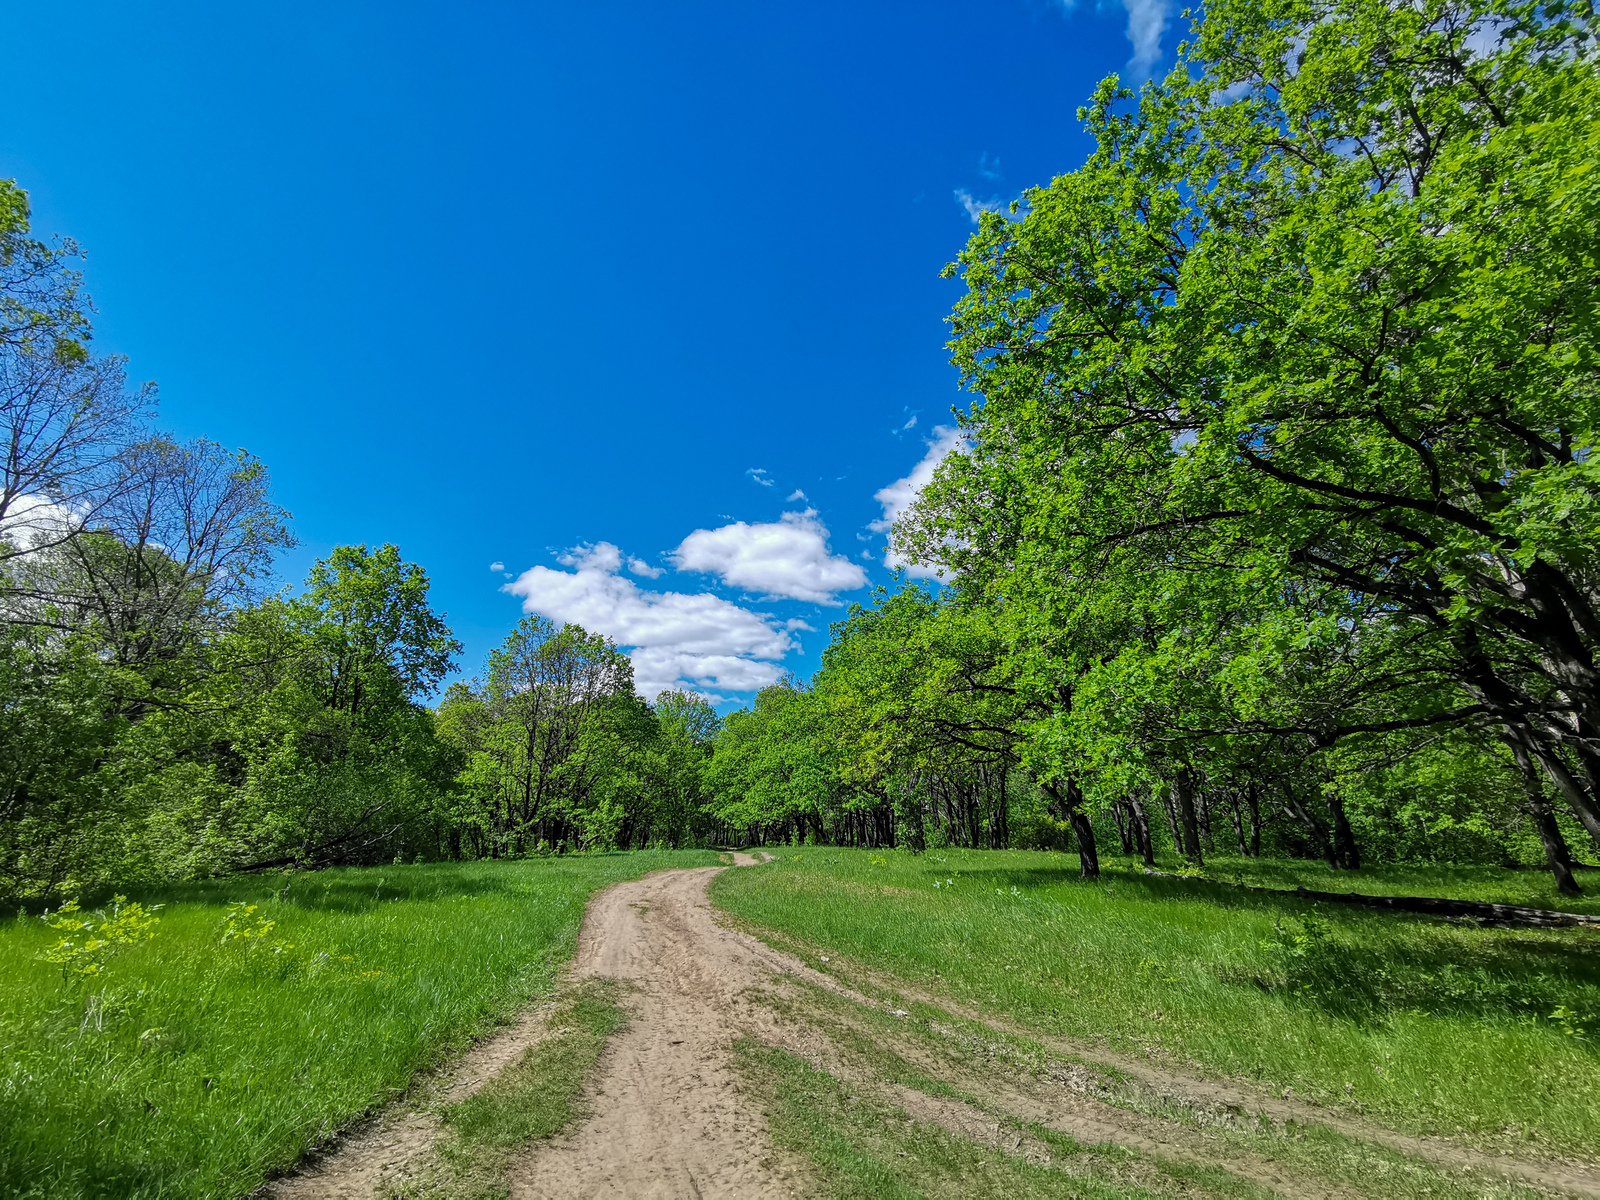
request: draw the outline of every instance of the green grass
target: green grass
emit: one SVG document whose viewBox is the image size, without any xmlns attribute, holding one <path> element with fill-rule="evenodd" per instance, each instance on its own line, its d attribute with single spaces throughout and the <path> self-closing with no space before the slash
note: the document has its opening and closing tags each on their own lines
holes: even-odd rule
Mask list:
<svg viewBox="0 0 1600 1200">
<path fill-rule="evenodd" d="M 1271 1193 L 1215 1170 L 1174 1166 L 1172 1174 L 1123 1148 L 1084 1146 L 1065 1136 L 1032 1128 L 1025 1132 L 1048 1143 L 1054 1160 L 1049 1166 L 967 1140 L 933 1124 L 915 1121 L 898 1109 L 848 1086 L 789 1052 L 745 1040 L 735 1044 L 735 1061 L 748 1092 L 764 1100 L 773 1144 L 801 1154 L 813 1164 L 827 1194 L 837 1200 L 913 1200 L 920 1197 L 979 1198 L 998 1200 L 1054 1200 L 1061 1197 L 1112 1200 L 1197 1194 L 1259 1200 Z"/>
<path fill-rule="evenodd" d="M 850 977 L 852 960 L 1037 1031 L 1176 1066 L 1245 1078 L 1267 1089 L 1354 1111 L 1408 1132 L 1448 1135 L 1491 1148 L 1551 1150 L 1590 1156 L 1600 1144 L 1600 935 L 1591 930 L 1517 931 L 1486 929 L 1147 876 L 1114 859 L 1098 884 L 1078 881 L 1076 856 L 1049 853 L 940 851 L 924 855 L 812 848 L 789 851 L 761 870 L 724 873 L 712 885 L 716 904 L 834 960 L 823 968 Z M 1338 875 L 1341 890 L 1415 889 L 1433 895 L 1476 889 L 1479 898 L 1527 901 L 1532 883 L 1519 871 L 1499 896 L 1486 881 L 1413 870 L 1402 881 L 1380 872 Z"/>
<path fill-rule="evenodd" d="M 597 888 L 662 867 L 715 864 L 710 851 L 337 870 L 296 876 L 241 877 L 131 897 L 165 905 L 153 939 L 124 951 L 91 986 L 64 986 L 57 971 L 38 958 L 52 935 L 34 916 L 0 921 L 0 1197 L 80 1198 L 218 1197 L 247 1191 L 359 1114 L 407 1088 L 416 1072 L 472 1040 L 525 1000 L 548 991 L 556 968 L 571 955 L 586 899 Z M 267 940 L 293 943 L 291 951 L 217 940 L 223 911 L 230 901 L 249 901 L 277 925 Z"/>
<path fill-rule="evenodd" d="M 582 1086 L 611 1036 L 625 1026 L 625 1016 L 617 1001 L 618 985 L 612 980 L 589 980 L 547 1017 L 548 1035 L 470 1097 L 444 1111 L 448 1133 L 424 1163 L 408 1168 L 407 1175 L 390 1183 L 386 1194 L 396 1200 L 503 1200 L 509 1193 L 509 1169 L 514 1154 L 534 1139 L 548 1137 L 564 1128 L 577 1114 Z"/>
<path fill-rule="evenodd" d="M 1088 1149 L 1064 1133 L 1025 1122 L 1008 1108 L 1007 1090 L 1022 1081 L 1056 1079 L 1076 1065 L 1023 1036 L 1002 1033 L 917 1003 L 901 1018 L 806 983 L 787 997 L 766 996 L 762 999 L 784 1019 L 821 1033 L 849 1066 L 848 1077 L 897 1085 L 963 1102 L 1006 1129 L 1024 1131 L 1049 1146 L 1065 1169 L 1139 1184 L 1157 1190 L 1188 1182 L 1206 1194 L 1255 1195 L 1262 1189 L 1234 1170 L 1246 1155 L 1283 1182 L 1273 1194 L 1381 1195 L 1386 1200 L 1528 1200 L 1546 1194 L 1533 1188 L 1467 1171 L 1451 1171 L 1321 1125 L 1263 1120 L 1257 1115 L 1220 1109 L 1215 1103 L 1186 1103 L 1168 1089 L 1154 1089 L 1116 1072 L 1103 1073 L 1087 1088 L 1098 1100 L 1169 1124 L 1166 1155 L 1156 1158 L 1114 1145 Z"/>
<path fill-rule="evenodd" d="M 1205 875 L 1222 881 L 1283 889 L 1303 888 L 1334 893 L 1351 892 L 1384 896 L 1429 896 L 1517 905 L 1600 916 L 1600 872 L 1578 871 L 1574 876 L 1587 894 L 1581 897 L 1565 897 L 1556 892 L 1548 870 L 1510 870 L 1494 866 L 1398 864 L 1352 872 L 1333 869 L 1321 860 L 1253 859 L 1239 856 L 1207 855 Z M 1176 861 L 1164 869 L 1178 869 Z"/>
</svg>

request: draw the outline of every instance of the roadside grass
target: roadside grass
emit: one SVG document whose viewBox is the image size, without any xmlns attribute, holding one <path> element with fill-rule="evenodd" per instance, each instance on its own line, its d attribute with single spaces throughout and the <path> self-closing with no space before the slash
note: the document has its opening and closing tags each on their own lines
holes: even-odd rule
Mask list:
<svg viewBox="0 0 1600 1200">
<path fill-rule="evenodd" d="M 546 1018 L 549 1034 L 467 1099 L 444 1110 L 446 1134 L 424 1163 L 408 1165 L 406 1176 L 387 1181 L 385 1194 L 393 1200 L 502 1200 L 509 1195 L 509 1171 L 514 1155 L 534 1139 L 552 1136 L 577 1116 L 581 1089 L 610 1037 L 625 1026 L 625 1016 L 618 1002 L 619 987 L 614 980 L 587 980 Z"/>
<path fill-rule="evenodd" d="M 1496 930 L 1146 876 L 1131 862 L 1108 859 L 1100 882 L 1079 881 L 1075 855 L 1012 851 L 888 852 L 819 848 L 787 849 L 760 871 L 724 872 L 711 886 L 717 906 L 810 950 L 813 965 L 870 990 L 853 963 L 1045 1034 L 1179 1068 L 1244 1079 L 1266 1090 L 1353 1112 L 1409 1133 L 1440 1135 L 1493 1151 L 1563 1153 L 1593 1161 L 1600 1135 L 1600 933 L 1592 930 Z M 1338 890 L 1375 890 L 1383 884 L 1430 894 L 1529 902 L 1523 871 L 1497 896 L 1485 879 L 1412 871 L 1401 881 L 1378 872 L 1340 873 Z"/>
<path fill-rule="evenodd" d="M 1239 1171 L 1246 1155 L 1275 1178 L 1290 1177 L 1270 1194 L 1305 1192 L 1308 1182 L 1318 1194 L 1379 1195 L 1386 1200 L 1533 1200 L 1547 1193 L 1517 1182 L 1467 1170 L 1452 1171 L 1325 1126 L 1276 1122 L 1213 1103 L 1184 1102 L 1165 1089 L 1152 1089 L 1116 1071 L 1095 1071 L 1023 1037 L 1001 1033 L 919 1003 L 901 1017 L 807 984 L 785 997 L 762 998 L 785 1020 L 822 1033 L 848 1067 L 848 1078 L 907 1087 L 928 1096 L 951 1099 L 983 1113 L 999 1128 L 1017 1131 L 1051 1148 L 1065 1169 L 1104 1173 L 1152 1188 L 1187 1183 L 1210 1195 L 1269 1195 Z M 1059 1100 L 1050 1085 L 1155 1119 L 1157 1126 L 1135 1121 L 1132 1127 L 1169 1147 L 1158 1159 L 1115 1144 L 1098 1148 L 1098 1158 L 1068 1134 L 1037 1123 L 1039 1109 L 1060 1116 Z M 1032 1083 L 1033 1104 L 1016 1099 Z"/>
<path fill-rule="evenodd" d="M 916 1121 L 893 1105 L 859 1091 L 787 1051 L 743 1039 L 735 1045 L 735 1063 L 746 1091 L 764 1101 L 773 1145 L 802 1154 L 817 1167 L 816 1175 L 834 1200 L 909 1200 L 920 1197 L 982 1198 L 998 1200 L 1042 1200 L 1068 1197 L 1101 1200 L 1200 1195 L 1257 1200 L 1272 1193 L 1219 1171 L 1178 1167 L 1169 1175 L 1149 1161 L 1117 1146 L 1092 1147 L 1046 1131 L 1028 1130 L 1030 1138 L 1044 1133 L 1054 1157 L 1050 1164 L 1039 1163 L 996 1146 L 973 1142 L 930 1122 Z"/>
<path fill-rule="evenodd" d="M 406 1090 L 415 1073 L 469 1043 L 522 1003 L 549 990 L 555 971 L 572 954 L 585 904 L 595 889 L 663 867 L 713 865 L 719 858 L 707 850 L 334 870 L 309 874 L 238 877 L 135 894 L 140 903 L 165 903 L 154 938 L 127 949 L 91 984 L 64 985 L 59 972 L 39 957 L 53 935 L 34 915 L 0 921 L 0 1196 L 76 1200 L 213 1197 L 247 1192 L 358 1115 Z M 250 919 L 277 922 L 265 937 L 219 942 L 225 911 L 236 900 L 260 906 Z"/>
</svg>

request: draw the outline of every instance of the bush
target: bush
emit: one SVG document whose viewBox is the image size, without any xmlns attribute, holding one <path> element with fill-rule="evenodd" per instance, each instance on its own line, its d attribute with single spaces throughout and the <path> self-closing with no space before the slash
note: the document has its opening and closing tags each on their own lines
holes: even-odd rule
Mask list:
<svg viewBox="0 0 1600 1200">
<path fill-rule="evenodd" d="M 1057 820 L 1042 811 L 1015 820 L 1011 833 L 1011 845 L 1014 849 L 1065 851 L 1071 848 L 1071 828 L 1069 823 Z"/>
</svg>

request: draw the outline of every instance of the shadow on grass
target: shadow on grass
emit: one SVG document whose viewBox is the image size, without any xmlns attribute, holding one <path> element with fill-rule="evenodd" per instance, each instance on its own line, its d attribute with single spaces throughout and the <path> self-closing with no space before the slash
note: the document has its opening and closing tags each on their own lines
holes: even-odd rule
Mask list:
<svg viewBox="0 0 1600 1200">
<path fill-rule="evenodd" d="M 1029 867 L 962 868 L 962 880 L 1004 893 L 1052 888 L 1064 899 L 1080 888 L 1115 901 L 1148 901 L 1159 908 L 1180 904 L 1255 917 L 1272 932 L 1237 964 L 1209 964 L 1222 983 L 1282 994 L 1336 1017 L 1365 1025 L 1383 1024 L 1395 1015 L 1459 1016 L 1487 1022 L 1547 1020 L 1559 1008 L 1579 1015 L 1568 1018 L 1569 1032 L 1600 1021 L 1600 933 L 1582 928 L 1534 932 L 1485 929 L 1448 923 L 1439 918 L 1322 903 L 1293 896 L 1248 891 L 1203 880 L 1174 880 L 1119 870 L 1085 882 L 1072 869 Z M 1574 1037 L 1574 1045 L 1600 1055 L 1600 1037 Z"/>
</svg>

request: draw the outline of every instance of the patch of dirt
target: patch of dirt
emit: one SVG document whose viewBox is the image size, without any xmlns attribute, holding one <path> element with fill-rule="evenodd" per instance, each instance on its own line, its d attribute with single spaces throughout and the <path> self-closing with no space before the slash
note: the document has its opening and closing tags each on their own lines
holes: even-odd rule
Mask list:
<svg viewBox="0 0 1600 1200">
<path fill-rule="evenodd" d="M 548 1142 L 538 1143 L 512 1165 L 512 1199 L 800 1197 L 817 1192 L 805 1162 L 772 1149 L 760 1105 L 743 1095 L 731 1064 L 733 1041 L 746 1036 L 790 1050 L 839 1076 L 851 1073 L 837 1046 L 793 1005 L 773 1004 L 773 991 L 801 999 L 792 983 L 804 981 L 859 1005 L 904 1019 L 910 1015 L 737 928 L 711 908 L 706 889 L 721 867 L 666 871 L 611 887 L 590 901 L 572 976 L 614 978 L 628 983 L 629 1027 L 608 1046 L 586 1091 L 588 1115 Z M 1111 1143 L 1161 1158 L 1218 1166 L 1286 1195 L 1341 1200 L 1352 1194 L 1331 1183 L 1304 1179 L 1268 1158 L 1217 1143 L 1194 1124 L 1115 1106 L 1100 1066 L 1120 1071 L 1146 1096 L 1182 1105 L 1204 1121 L 1259 1113 L 1279 1122 L 1317 1123 L 1446 1167 L 1496 1173 L 1569 1194 L 1600 1197 L 1600 1173 L 1588 1164 L 1522 1160 L 1484 1154 L 1431 1139 L 1412 1138 L 1299 1101 L 1164 1069 L 1144 1060 L 1018 1028 L 945 997 L 910 991 L 904 982 L 850 964 L 866 986 L 909 1003 L 920 1002 L 1082 1063 L 1058 1062 L 1043 1081 L 996 1061 L 992 1072 L 957 1070 L 959 1086 L 984 1106 L 1092 1144 Z M 335 1144 L 303 1174 L 271 1184 L 259 1194 L 271 1200 L 372 1200 L 385 1175 L 431 1148 L 440 1130 L 436 1116 L 398 1110 L 375 1119 Z M 1049 1148 L 973 1106 L 897 1085 L 883 1094 L 909 1115 L 1031 1161 L 1049 1161 Z M 464 1096 L 538 1040 L 545 1030 L 542 1011 L 530 1011 L 510 1030 L 471 1051 L 435 1085 L 447 1100 Z M 895 1051 L 926 1063 L 928 1075 L 952 1074 L 905 1038 Z M 753 854 L 735 853 L 737 867 L 760 865 Z"/>
<path fill-rule="evenodd" d="M 592 900 L 580 938 L 574 977 L 612 977 L 632 984 L 629 1028 L 614 1039 L 601 1060 L 587 1097 L 591 1116 L 534 1150 L 512 1169 L 512 1200 L 589 1197 L 698 1197 L 794 1197 L 813 1192 L 802 1164 L 772 1151 L 760 1107 L 742 1097 L 731 1064 L 731 1043 L 745 1034 L 772 1040 L 779 1033 L 770 1014 L 743 995 L 752 984 L 766 982 L 786 957 L 713 921 L 705 889 L 720 867 L 665 872 L 613 886 Z M 736 855 L 738 865 L 755 865 L 750 855 Z"/>
<path fill-rule="evenodd" d="M 1600 1169 L 1595 1164 L 1563 1159 L 1530 1159 L 1483 1152 L 1452 1143 L 1449 1139 L 1407 1135 L 1368 1121 L 1290 1097 L 1254 1090 L 1237 1081 L 1202 1077 L 1167 1068 L 1096 1044 L 1081 1042 L 1021 1026 L 948 997 L 917 990 L 904 981 L 852 962 L 846 968 L 874 988 L 898 997 L 904 1003 L 924 1004 L 1000 1034 L 1016 1037 L 1093 1067 L 1109 1068 L 1131 1079 L 1151 1099 L 1192 1110 L 1203 1118 L 1257 1113 L 1278 1124 L 1318 1124 L 1357 1139 L 1371 1142 L 1449 1169 L 1498 1174 L 1570 1196 L 1600 1197 Z M 883 1011 L 890 1007 L 883 1002 L 870 1000 L 832 975 L 804 968 L 807 979 L 832 992 Z M 1097 1105 L 1109 1120 L 1125 1123 L 1108 1105 Z M 1106 1138 L 1120 1144 L 1137 1145 L 1118 1138 Z M 1138 1114 L 1127 1113 L 1128 1120 L 1138 1120 Z M 1230 1157 L 1227 1166 L 1237 1171 Z"/>
<path fill-rule="evenodd" d="M 1221 1157 L 1191 1143 L 1198 1140 L 1175 1130 L 1157 1128 L 1141 1131 L 1116 1118 L 1125 1115 L 1112 1110 L 1112 1120 L 1103 1112 L 1069 1104 L 1045 1106 L 1014 1094 L 1006 1096 L 1004 1106 L 1011 1115 L 1067 1135 L 1087 1147 L 1107 1144 L 1131 1148 L 1155 1159 L 1206 1163 L 1261 1184 L 1273 1192 L 1301 1200 L 1361 1200 L 1360 1193 L 1321 1181 L 1293 1175 L 1256 1156 L 1236 1153 Z M 938 1125 L 959 1136 L 1039 1165 L 1071 1166 L 1053 1160 L 1050 1148 L 1038 1139 L 997 1122 L 989 1113 L 957 1100 L 931 1096 L 904 1086 L 895 1086 L 889 1098 L 915 1120 Z M 1138 1164 L 1147 1176 L 1155 1173 L 1148 1160 Z M 1153 1187 L 1157 1181 L 1149 1178 L 1136 1181 Z M 1127 1173 L 1127 1165 L 1122 1166 L 1116 1173 Z"/>
<path fill-rule="evenodd" d="M 299 1172 L 264 1185 L 254 1194 L 262 1200 L 373 1200 L 386 1176 L 429 1151 L 440 1135 L 441 1123 L 436 1113 L 407 1106 L 388 1109 L 336 1137 L 311 1155 Z M 548 1035 L 545 1005 L 535 1006 L 520 1014 L 512 1024 L 471 1049 L 413 1089 L 433 1105 L 462 1100 Z"/>
</svg>

